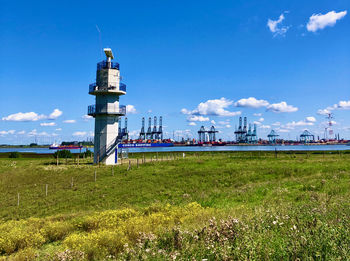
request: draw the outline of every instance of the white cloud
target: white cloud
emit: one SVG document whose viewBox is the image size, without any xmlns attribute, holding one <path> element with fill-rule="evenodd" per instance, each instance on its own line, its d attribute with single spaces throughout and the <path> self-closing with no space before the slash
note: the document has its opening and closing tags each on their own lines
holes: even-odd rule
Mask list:
<svg viewBox="0 0 350 261">
<path fill-rule="evenodd" d="M 15 130 L 10 130 L 6 131 L 0 131 L 0 136 L 2 136 L 11 134 L 11 135 L 15 133 Z"/>
<path fill-rule="evenodd" d="M 284 14 L 285 12 L 281 14 L 277 20 L 268 19 L 267 25 L 269 29 L 273 34 L 274 37 L 279 35 L 284 36 L 288 30 L 289 28 L 289 26 L 283 26 L 281 25 L 284 19 L 285 19 Z"/>
<path fill-rule="evenodd" d="M 129 137 L 133 139 L 135 139 L 139 137 L 139 130 L 134 130 L 129 132 Z M 92 136 L 94 135 L 89 135 Z"/>
<path fill-rule="evenodd" d="M 18 131 L 17 134 L 22 135 L 24 135 L 26 133 L 23 129 L 22 131 Z"/>
<path fill-rule="evenodd" d="M 283 102 L 268 105 L 267 108 L 268 111 L 271 111 L 276 113 L 287 112 L 295 112 L 299 109 L 298 108 L 291 105 L 288 105 L 286 102 L 282 101 Z"/>
<path fill-rule="evenodd" d="M 271 125 L 275 126 L 280 126 L 282 124 L 280 122 L 276 122 Z"/>
<path fill-rule="evenodd" d="M 75 132 L 71 135 L 76 136 L 86 136 L 87 132 L 83 131 L 78 131 L 76 132 Z"/>
<path fill-rule="evenodd" d="M 54 130 L 58 131 L 61 131 L 63 129 L 61 128 L 58 128 Z"/>
<path fill-rule="evenodd" d="M 262 118 L 258 118 L 260 119 L 257 121 L 262 122 L 264 121 L 264 118 L 260 117 Z"/>
<path fill-rule="evenodd" d="M 325 115 L 329 114 L 334 110 L 349 110 L 350 108 L 350 100 L 346 101 L 340 101 L 332 106 L 328 106 L 327 108 L 323 109 L 319 109 L 317 113 L 321 115 Z"/>
<path fill-rule="evenodd" d="M 331 110 L 327 109 L 320 109 L 316 112 L 320 115 L 326 115 L 331 113 Z"/>
<path fill-rule="evenodd" d="M 259 125 L 263 124 L 262 123 L 258 121 L 254 121 L 253 124 Z"/>
<path fill-rule="evenodd" d="M 50 120 L 56 119 L 62 115 L 64 113 L 58 109 L 54 109 L 54 110 L 48 117 L 48 119 L 52 119 Z"/>
<path fill-rule="evenodd" d="M 126 113 L 129 114 L 136 114 L 137 112 L 137 111 L 134 105 L 126 105 Z"/>
<path fill-rule="evenodd" d="M 315 32 L 318 30 L 321 30 L 328 26 L 334 26 L 338 20 L 342 19 L 347 13 L 346 9 L 345 11 L 339 12 L 331 11 L 326 14 L 314 14 L 310 17 L 306 27 L 308 31 Z"/>
<path fill-rule="evenodd" d="M 215 125 L 216 124 L 215 120 L 211 120 L 211 124 Z"/>
<path fill-rule="evenodd" d="M 283 128 L 290 129 L 294 129 L 295 127 L 306 126 L 311 126 L 315 124 L 313 122 L 309 122 L 305 120 L 301 121 L 296 121 L 298 122 L 293 121 L 288 123 L 284 125 L 283 124 Z"/>
<path fill-rule="evenodd" d="M 28 133 L 28 136 L 51 136 L 46 132 L 37 132 L 37 130 L 35 129 L 31 131 Z"/>
<path fill-rule="evenodd" d="M 254 113 L 253 115 L 257 117 L 263 116 L 262 115 L 262 113 Z"/>
<path fill-rule="evenodd" d="M 56 123 L 54 122 L 49 122 L 51 123 L 43 122 L 45 123 L 40 123 L 40 126 L 56 126 Z"/>
<path fill-rule="evenodd" d="M 20 121 L 36 121 L 41 120 L 46 118 L 46 116 L 44 115 L 38 115 L 37 113 L 33 112 L 28 112 L 24 113 L 20 112 L 18 113 L 12 114 L 2 118 L 3 121 Z"/>
<path fill-rule="evenodd" d="M 231 126 L 232 125 L 228 124 L 224 126 L 227 128 L 231 128 Z"/>
<path fill-rule="evenodd" d="M 241 107 L 258 108 L 265 107 L 269 105 L 269 102 L 265 100 L 257 100 L 257 99 L 253 97 L 248 97 L 250 98 L 245 98 L 238 100 L 235 104 L 236 107 Z"/>
<path fill-rule="evenodd" d="M 194 126 L 198 125 L 194 122 L 191 122 L 187 125 Z"/>
<path fill-rule="evenodd" d="M 218 124 L 223 125 L 225 125 L 229 124 L 229 120 L 224 120 L 226 121 L 219 121 Z"/>
<path fill-rule="evenodd" d="M 316 121 L 315 117 L 309 116 L 310 117 L 306 117 L 305 120 L 307 122 L 316 122 Z"/>
<path fill-rule="evenodd" d="M 268 125 L 262 125 L 257 128 L 264 129 L 268 129 L 272 128 Z"/>
<path fill-rule="evenodd" d="M 7 117 L 3 117 L 2 120 L 5 121 L 14 121 L 21 122 L 36 121 L 40 120 L 51 119 L 49 120 L 55 119 L 61 115 L 62 115 L 62 111 L 55 109 L 49 116 L 43 115 L 45 114 L 40 114 L 40 115 L 34 112 L 27 112 L 23 113 L 21 112 L 9 115 Z"/>
<path fill-rule="evenodd" d="M 76 120 L 66 120 L 62 122 L 66 123 L 71 124 L 73 123 L 76 123 Z"/>
<path fill-rule="evenodd" d="M 185 109 L 185 108 L 181 110 L 182 113 L 188 115 L 200 115 L 221 116 L 236 116 L 241 114 L 241 112 L 240 111 L 232 112 L 225 109 L 227 108 L 233 104 L 233 101 L 227 99 L 223 97 L 224 98 L 218 99 L 208 100 L 208 101 L 200 103 L 197 107 L 197 108 L 191 111 L 192 110 Z"/>
<path fill-rule="evenodd" d="M 286 133 L 290 132 L 290 130 L 286 129 L 278 129 L 279 132 Z"/>
<path fill-rule="evenodd" d="M 196 115 L 193 115 L 189 116 L 187 120 L 193 122 L 197 121 L 202 122 L 209 121 L 209 117 L 198 116 Z"/>
<path fill-rule="evenodd" d="M 89 115 L 83 115 L 82 118 L 84 121 L 89 121 L 87 120 L 93 119 L 93 117 Z"/>
<path fill-rule="evenodd" d="M 337 106 L 338 110 L 339 109 L 349 110 L 350 108 L 350 100 L 348 101 L 340 101 Z"/>
</svg>

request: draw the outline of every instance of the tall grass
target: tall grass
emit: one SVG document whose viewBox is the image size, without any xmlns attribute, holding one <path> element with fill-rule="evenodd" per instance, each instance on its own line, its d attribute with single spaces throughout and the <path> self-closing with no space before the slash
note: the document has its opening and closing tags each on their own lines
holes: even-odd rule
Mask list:
<svg viewBox="0 0 350 261">
<path fill-rule="evenodd" d="M 115 167 L 113 173 L 111 167 L 84 164 L 56 165 L 52 159 L 0 159 L 0 254 L 20 260 L 28 256 L 39 260 L 108 259 L 182 259 L 199 258 L 231 260 L 332 259 L 346 260 L 350 258 L 349 224 L 350 216 L 350 153 L 310 153 L 306 154 L 292 153 L 268 153 L 256 152 L 235 153 L 225 152 L 221 153 L 186 153 L 186 157 L 168 161 L 147 163 L 127 170 L 128 165 Z M 46 183 L 49 191 L 46 197 Z M 95 183 L 94 171 L 97 175 Z M 18 193 L 20 198 L 18 207 Z"/>
</svg>

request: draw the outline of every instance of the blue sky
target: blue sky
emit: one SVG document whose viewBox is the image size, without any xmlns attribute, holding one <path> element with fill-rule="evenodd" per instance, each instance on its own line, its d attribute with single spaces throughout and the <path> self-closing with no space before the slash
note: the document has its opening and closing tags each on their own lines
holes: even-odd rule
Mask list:
<svg viewBox="0 0 350 261">
<path fill-rule="evenodd" d="M 284 138 L 294 138 L 306 128 L 317 136 L 323 137 L 326 109 L 335 115 L 334 131 L 344 138 L 350 138 L 350 21 L 350 2 L 346 0 L 322 1 L 268 1 L 264 0 L 238 1 L 159 1 L 105 1 L 99 4 L 95 1 L 3 1 L 0 22 L 1 59 L 0 72 L 0 143 L 18 144 L 32 142 L 36 139 L 45 143 L 64 140 L 81 140 L 91 136 L 94 126 L 93 120 L 84 118 L 87 112 L 87 106 L 94 103 L 94 97 L 88 94 L 88 84 L 95 82 L 96 64 L 103 58 L 96 24 L 102 32 L 102 46 L 112 48 L 120 65 L 123 82 L 127 84 L 127 95 L 121 97 L 121 103 L 129 106 L 129 129 L 134 135 L 140 130 L 142 117 L 163 115 L 163 123 L 169 136 L 197 137 L 197 131 L 201 125 L 208 127 L 213 124 L 220 130 L 219 137 L 229 140 L 234 140 L 234 130 L 240 116 L 247 116 L 249 122 L 258 124 L 258 136 L 264 139 L 273 128 Z"/>
</svg>

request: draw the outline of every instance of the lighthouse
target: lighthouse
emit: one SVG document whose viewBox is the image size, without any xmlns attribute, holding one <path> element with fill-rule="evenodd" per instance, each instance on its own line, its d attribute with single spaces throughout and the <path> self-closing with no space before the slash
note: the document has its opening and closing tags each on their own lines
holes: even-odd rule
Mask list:
<svg viewBox="0 0 350 261">
<path fill-rule="evenodd" d="M 119 100 L 120 96 L 126 94 L 126 85 L 120 82 L 121 78 L 120 76 L 119 63 L 112 61 L 114 58 L 111 48 L 105 48 L 104 51 L 107 60 L 97 63 L 96 82 L 89 85 L 89 94 L 95 96 L 95 104 L 88 106 L 88 115 L 95 117 L 94 146 L 94 163 L 98 163 L 101 162 L 107 165 L 113 165 L 117 163 L 117 156 L 116 151 L 119 141 L 120 143 L 122 138 L 118 132 L 118 126 L 119 118 L 126 115 L 126 106 L 120 105 Z"/>
</svg>

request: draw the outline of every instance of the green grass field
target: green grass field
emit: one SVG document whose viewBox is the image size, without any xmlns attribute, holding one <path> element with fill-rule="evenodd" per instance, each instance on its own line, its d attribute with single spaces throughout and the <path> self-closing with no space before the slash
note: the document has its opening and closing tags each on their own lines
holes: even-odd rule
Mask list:
<svg viewBox="0 0 350 261">
<path fill-rule="evenodd" d="M 5 260 L 80 260 L 84 259 L 97 260 L 129 260 L 144 259 L 157 260 L 172 259 L 187 260 L 191 259 L 226 260 L 350 260 L 350 151 L 338 153 L 301 153 L 245 152 L 187 153 L 184 159 L 181 154 L 175 159 L 163 154 L 157 156 L 160 161 L 156 161 L 156 155 L 147 153 L 147 164 L 132 165 L 129 171 L 127 163 L 113 168 L 109 166 L 94 166 L 82 161 L 77 165 L 71 159 L 66 166 L 64 159 L 58 167 L 54 158 L 38 158 L 0 159 L 0 256 Z M 134 154 L 133 164 L 138 157 L 141 164 L 142 154 Z"/>
</svg>

